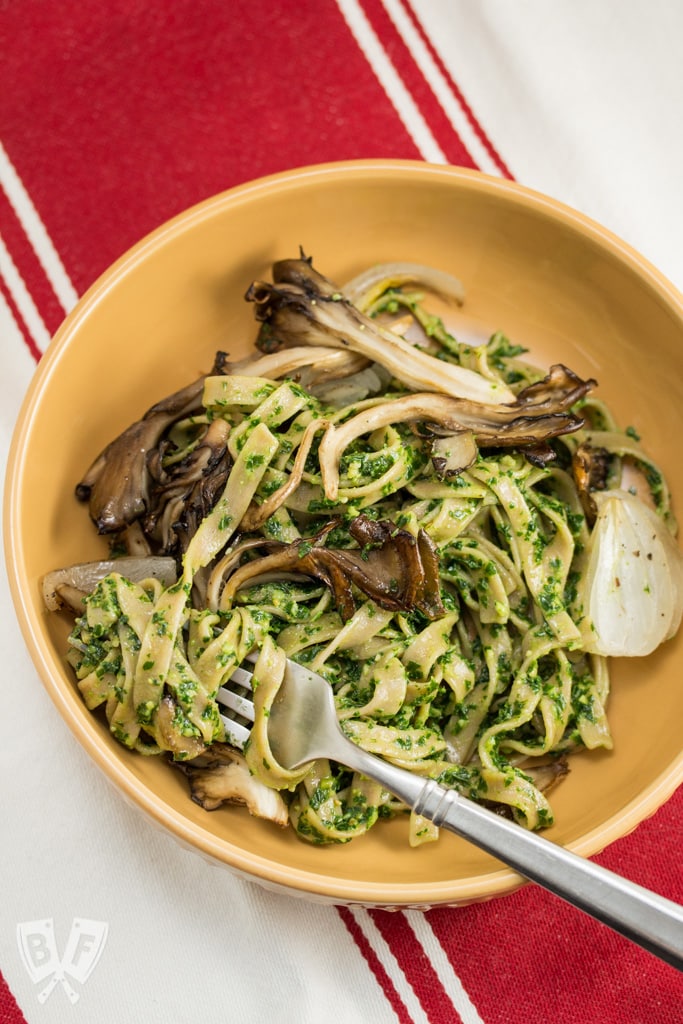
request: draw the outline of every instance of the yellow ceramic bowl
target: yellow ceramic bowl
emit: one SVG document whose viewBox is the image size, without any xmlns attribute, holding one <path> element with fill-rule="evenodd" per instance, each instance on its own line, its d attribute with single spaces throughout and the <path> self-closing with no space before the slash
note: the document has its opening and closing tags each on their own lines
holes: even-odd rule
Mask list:
<svg viewBox="0 0 683 1024">
<path fill-rule="evenodd" d="M 510 183 L 464 171 L 409 162 L 372 161 L 306 168 L 242 186 L 198 205 L 153 233 L 117 262 L 91 289 L 62 326 L 41 363 L 17 425 L 7 478 L 5 536 L 9 574 L 25 639 L 48 692 L 80 742 L 121 792 L 187 846 L 262 884 L 319 899 L 389 906 L 457 904 L 502 894 L 520 884 L 519 876 L 450 833 L 416 851 L 408 848 L 406 820 L 384 824 L 351 845 L 318 849 L 234 806 L 208 814 L 190 801 L 184 779 L 160 760 L 127 753 L 83 705 L 64 659 L 68 619 L 43 610 L 39 581 L 52 568 L 101 556 L 107 548 L 73 495 L 74 484 L 103 445 L 156 400 L 210 368 L 217 348 L 239 357 L 255 336 L 252 308 L 242 298 L 250 281 L 268 275 L 271 261 L 297 254 L 300 244 L 323 272 L 340 283 L 376 261 L 409 260 L 447 269 L 465 281 L 467 314 L 530 348 L 539 366 L 560 360 L 583 376 L 593 376 L 624 427 L 633 423 L 669 479 L 680 513 L 683 508 L 683 461 L 677 448 L 683 404 L 683 307 L 679 293 L 643 259 L 607 231 L 557 203 Z M 615 663 L 609 711 L 615 750 L 576 756 L 570 776 L 552 795 L 557 822 L 548 837 L 588 856 L 629 831 L 662 804 L 682 779 L 683 645 L 679 637 L 645 660 Z"/>
</svg>

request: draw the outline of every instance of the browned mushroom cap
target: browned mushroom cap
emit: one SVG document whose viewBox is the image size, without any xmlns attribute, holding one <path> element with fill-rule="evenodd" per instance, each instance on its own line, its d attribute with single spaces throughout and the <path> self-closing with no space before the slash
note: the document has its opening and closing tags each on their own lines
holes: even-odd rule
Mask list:
<svg viewBox="0 0 683 1024">
<path fill-rule="evenodd" d="M 533 408 L 535 413 L 556 413 L 566 411 L 597 385 L 595 379 L 584 380 L 563 364 L 553 364 L 544 378 L 526 387 L 517 394 L 515 405 L 526 409 Z"/>
<path fill-rule="evenodd" d="M 572 471 L 582 506 L 588 523 L 592 525 L 597 517 L 597 507 L 591 492 L 605 487 L 609 461 L 609 452 L 601 447 L 594 447 L 587 442 L 583 442 L 575 451 L 572 458 Z"/>
<path fill-rule="evenodd" d="M 150 478 L 147 464 L 148 454 L 159 442 L 165 430 L 177 419 L 201 408 L 204 377 L 154 405 L 141 419 L 130 426 L 106 447 L 88 470 L 76 488 L 76 495 L 80 500 L 89 502 L 90 515 L 100 533 L 118 532 L 145 513 L 149 505 Z"/>
<path fill-rule="evenodd" d="M 389 522 L 375 521 L 361 514 L 348 524 L 349 535 L 360 547 L 356 549 L 326 548 L 325 541 L 331 530 L 341 525 L 341 520 L 331 520 L 316 536 L 299 540 L 287 545 L 267 544 L 268 554 L 237 569 L 226 583 L 220 601 L 222 609 L 229 607 L 237 591 L 250 581 L 272 572 L 292 572 L 313 577 L 326 584 L 332 592 L 334 602 L 343 620 L 348 620 L 355 612 L 355 602 L 351 588 L 352 584 L 381 607 L 397 611 L 419 610 L 431 620 L 445 614 L 440 596 L 437 552 L 431 540 L 422 529 L 417 537 Z"/>
<path fill-rule="evenodd" d="M 214 810 L 227 802 L 245 804 L 252 815 L 272 821 L 282 827 L 286 827 L 288 823 L 288 808 L 279 792 L 266 786 L 250 774 L 244 756 L 226 744 L 214 743 L 205 754 L 189 762 L 173 762 L 189 780 L 192 799 L 206 810 Z"/>
<path fill-rule="evenodd" d="M 198 445 L 184 460 L 167 468 L 163 468 L 163 447 L 158 447 L 152 452 L 148 461 L 148 468 L 155 484 L 151 491 L 149 512 L 144 519 L 144 532 L 155 539 L 162 553 L 184 552 L 202 520 L 211 510 L 222 491 L 229 475 L 231 460 L 227 447 L 230 426 L 222 418 L 212 421 Z"/>
<path fill-rule="evenodd" d="M 420 528 L 416 537 L 390 522 L 373 520 L 361 514 L 349 524 L 349 532 L 361 548 L 360 552 L 344 552 L 355 561 L 359 579 L 367 578 L 374 581 L 374 594 L 357 582 L 359 587 L 381 606 L 391 610 L 421 610 L 430 620 L 445 614 L 440 595 L 438 554 L 435 546 L 426 532 Z"/>
</svg>

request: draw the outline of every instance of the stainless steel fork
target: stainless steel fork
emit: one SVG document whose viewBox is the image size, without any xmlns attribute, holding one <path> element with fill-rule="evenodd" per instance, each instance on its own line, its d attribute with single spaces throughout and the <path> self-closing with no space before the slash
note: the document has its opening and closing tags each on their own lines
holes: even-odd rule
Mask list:
<svg viewBox="0 0 683 1024">
<path fill-rule="evenodd" d="M 323 756 L 373 779 L 422 816 L 472 842 L 527 877 L 683 972 L 683 907 L 676 904 L 488 810 L 437 782 L 419 777 L 361 749 L 344 735 L 338 722 L 331 688 L 326 680 L 302 666 L 288 660 L 283 681 L 270 712 L 266 729 L 272 752 L 283 767 L 294 769 Z M 233 672 L 230 686 L 219 689 L 218 700 L 227 713 L 222 716 L 229 740 L 241 749 L 247 741 L 254 718 L 254 704 L 248 697 L 253 673 L 242 667 Z"/>
</svg>

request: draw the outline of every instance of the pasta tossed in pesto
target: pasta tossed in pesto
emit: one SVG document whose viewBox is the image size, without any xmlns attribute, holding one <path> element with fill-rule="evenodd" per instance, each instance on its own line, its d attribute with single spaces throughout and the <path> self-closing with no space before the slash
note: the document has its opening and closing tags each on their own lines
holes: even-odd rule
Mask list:
<svg viewBox="0 0 683 1024">
<path fill-rule="evenodd" d="M 548 791 L 566 772 L 571 753 L 612 745 L 607 717 L 609 676 L 603 641 L 588 603 L 599 603 L 595 545 L 598 524 L 603 535 L 607 494 L 647 509 L 649 535 L 662 547 L 650 560 L 670 580 L 666 607 L 655 575 L 652 586 L 658 622 L 649 647 L 674 634 L 680 620 L 680 557 L 671 539 L 675 526 L 664 478 L 631 431 L 621 431 L 587 382 L 560 364 L 540 372 L 499 332 L 482 344 L 460 343 L 448 325 L 428 310 L 432 286 L 462 302 L 458 283 L 412 264 L 379 267 L 339 290 L 303 258 L 274 265 L 272 282 L 254 282 L 247 294 L 261 325 L 255 354 L 233 365 L 219 352 L 212 373 L 158 404 L 103 452 L 76 489 L 98 527 L 126 557 L 175 565 L 171 582 L 141 570 L 137 578 L 108 561 L 94 586 L 60 582 L 51 597 L 78 610 L 68 655 L 88 708 L 102 708 L 111 731 L 122 744 L 143 754 L 167 756 L 187 773 L 195 798 L 210 808 L 236 798 L 314 842 L 345 842 L 404 809 L 381 786 L 323 759 L 294 772 L 277 763 L 267 741 L 268 710 L 277 693 L 287 657 L 307 665 L 330 681 L 343 730 L 360 747 L 505 812 L 532 830 L 553 823 Z M 247 656 L 256 653 L 256 718 L 244 756 L 228 748 L 216 695 Z M 226 760 L 250 777 L 251 796 L 220 787 Z M 436 838 L 436 827 L 411 813 L 410 842 L 416 844 Z M 260 810 L 253 788 L 280 792 L 270 811 Z"/>
</svg>

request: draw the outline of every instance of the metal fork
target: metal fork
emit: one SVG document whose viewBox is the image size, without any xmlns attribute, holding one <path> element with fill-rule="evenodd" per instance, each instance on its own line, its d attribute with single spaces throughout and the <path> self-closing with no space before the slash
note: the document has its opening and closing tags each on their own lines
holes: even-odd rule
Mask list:
<svg viewBox="0 0 683 1024">
<path fill-rule="evenodd" d="M 419 814 L 475 844 L 527 877 L 636 943 L 683 972 L 683 907 L 678 905 L 490 811 L 437 782 L 419 777 L 361 749 L 344 735 L 338 723 L 331 687 L 325 679 L 288 659 L 283 681 L 268 716 L 267 733 L 273 754 L 282 766 L 292 770 L 318 758 L 329 758 L 376 781 Z M 241 749 L 247 741 L 254 718 L 254 705 L 247 694 L 252 688 L 252 673 L 242 666 L 233 673 L 230 687 L 221 687 L 217 700 L 227 712 L 222 717 L 229 741 Z"/>
</svg>

